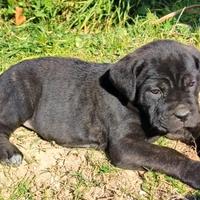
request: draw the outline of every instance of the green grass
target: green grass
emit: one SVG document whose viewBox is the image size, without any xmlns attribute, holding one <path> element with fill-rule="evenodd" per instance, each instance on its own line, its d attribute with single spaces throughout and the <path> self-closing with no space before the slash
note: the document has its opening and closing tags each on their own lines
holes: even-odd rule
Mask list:
<svg viewBox="0 0 200 200">
<path fill-rule="evenodd" d="M 83 59 L 101 62 L 108 62 L 115 61 L 126 54 L 132 51 L 136 48 L 150 41 L 157 39 L 167 39 L 165 38 L 173 39 L 199 46 L 200 34 L 200 30 L 197 28 L 194 29 L 185 24 L 176 24 L 173 19 L 171 22 L 167 22 L 161 25 L 157 26 L 152 25 L 152 21 L 156 19 L 155 15 L 148 13 L 146 18 L 135 17 L 134 21 L 134 25 L 130 25 L 126 28 L 122 27 L 117 27 L 110 30 L 97 33 L 84 34 L 84 32 L 77 32 L 69 31 L 66 27 L 64 23 L 60 24 L 47 24 L 44 20 L 37 24 L 31 23 L 25 23 L 24 25 L 17 27 L 7 22 L 1 21 L 0 24 L 1 28 L 0 33 L 0 65 L 2 70 L 6 69 L 9 65 L 26 58 L 51 55 L 70 56 L 79 57 Z"/>
<path fill-rule="evenodd" d="M 67 0 L 45 0 L 41 1 L 35 0 L 5 0 L 0 2 L 0 14 L 4 20 L 11 20 L 14 15 L 16 6 L 21 6 L 24 10 L 24 14 L 28 20 L 34 23 L 38 23 L 42 20 L 49 22 L 61 23 L 65 22 L 65 23 L 69 29 L 72 28 L 76 30 L 83 30 L 87 32 L 102 30 L 109 30 L 113 26 L 122 26 L 134 23 L 132 19 L 137 15 L 145 16 L 148 9 L 160 16 L 167 14 L 170 12 L 180 9 L 193 4 L 197 4 L 200 2 L 197 0 L 167 0 L 169 1 L 161 0 L 151 0 L 153 1 L 145 0 L 131 0 L 125 1 L 121 0 L 115 1 L 117 0 Z M 192 25 L 198 23 L 198 11 L 196 14 L 188 15 L 183 15 L 180 20 L 189 23 Z"/>
<path fill-rule="evenodd" d="M 116 170 L 110 165 L 106 163 L 105 163 L 101 165 L 100 164 L 98 172 L 101 173 L 110 173 Z"/>
<path fill-rule="evenodd" d="M 30 191 L 30 187 L 28 182 L 26 181 L 22 181 L 17 184 L 18 185 L 13 186 L 11 194 L 9 198 L 9 200 L 21 200 L 19 199 L 33 200 L 33 195 Z"/>
<path fill-rule="evenodd" d="M 59 23 L 66 22 L 68 29 L 73 28 L 79 30 L 83 30 L 86 32 L 93 30 L 94 31 L 97 29 L 108 29 L 112 26 L 117 24 L 124 25 L 130 20 L 129 13 L 131 5 L 130 5 L 129 1 L 125 1 L 121 0 L 117 2 L 114 0 L 78 0 L 74 1 L 56 0 L 46 0 L 42 1 L 34 0 L 19 0 L 17 3 L 16 0 L 3 1 L 6 3 L 0 3 L 0 7 L 3 8 L 0 13 L 4 20 L 10 20 L 14 14 L 16 5 L 22 7 L 24 11 L 25 16 L 32 22 L 37 23 L 42 20 L 48 21 L 48 22 L 52 21 Z"/>
<path fill-rule="evenodd" d="M 0 71 L 3 72 L 11 65 L 24 59 L 45 56 L 65 56 L 81 58 L 88 61 L 103 62 L 114 62 L 128 53 L 142 45 L 153 40 L 160 39 L 172 39 L 189 44 L 194 45 L 200 49 L 200 31 L 199 24 L 188 25 L 174 19 L 168 21 L 162 24 L 156 26 L 152 24 L 158 17 L 149 11 L 145 17 L 141 17 L 137 16 L 133 19 L 133 23 L 124 25 L 123 23 L 118 26 L 111 27 L 109 23 L 110 28 L 100 31 L 85 31 L 86 28 L 97 29 L 97 23 L 91 21 L 92 15 L 88 15 L 88 22 L 81 19 L 76 19 L 82 21 L 80 24 L 82 31 L 77 31 L 77 29 L 70 29 L 68 22 L 63 21 L 59 24 L 57 20 L 47 21 L 41 17 L 37 18 L 37 24 L 32 20 L 18 27 L 14 26 L 12 22 L 0 19 Z M 168 185 L 164 188 L 170 192 L 174 191 L 177 194 L 184 195 L 191 194 L 199 195 L 198 191 L 191 191 L 188 186 L 170 177 L 151 171 L 145 174 L 141 188 L 146 194 L 146 199 L 162 199 L 160 188 L 163 184 Z M 82 193 L 92 186 L 100 184 L 98 180 L 89 180 L 82 174 L 81 170 L 71 175 L 76 179 L 76 183 L 72 187 L 74 199 L 82 199 Z M 10 200 L 19 199 L 33 199 L 30 190 L 30 185 L 26 182 L 21 182 L 10 189 Z M 95 163 L 91 164 L 94 168 L 96 176 L 106 176 L 106 174 L 117 173 L 108 163 L 103 162 L 99 164 Z M 164 145 L 168 145 L 169 140 L 161 139 L 157 144 Z M 84 6 L 78 11 L 84 13 Z M 3 199 L 4 197 L 0 195 L 0 199 Z M 73 23 L 78 23 L 75 19 Z"/>
</svg>

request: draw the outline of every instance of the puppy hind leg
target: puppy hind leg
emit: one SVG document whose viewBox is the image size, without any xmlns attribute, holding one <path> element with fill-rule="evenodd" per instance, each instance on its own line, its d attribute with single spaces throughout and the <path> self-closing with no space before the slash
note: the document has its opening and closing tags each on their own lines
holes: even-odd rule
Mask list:
<svg viewBox="0 0 200 200">
<path fill-rule="evenodd" d="M 35 105 L 36 105 L 40 92 L 31 92 L 34 90 L 30 90 L 30 86 L 38 86 L 30 83 L 28 87 L 21 82 L 15 85 L 10 82 L 7 88 L 0 85 L 0 162 L 4 164 L 15 165 L 20 165 L 22 161 L 23 156 L 19 149 L 8 140 L 12 132 L 20 126 L 33 115 Z M 37 91 L 41 90 L 36 87 L 34 87 L 38 90 Z"/>
<path fill-rule="evenodd" d="M 6 138 L 4 134 L 1 134 L 0 137 L 0 161 L 3 165 L 4 164 L 10 165 L 17 166 L 21 164 L 23 159 L 23 155 L 19 149 L 16 146 L 11 143 L 10 143 L 8 138 Z"/>
<path fill-rule="evenodd" d="M 9 137 L 12 131 L 11 129 L 0 123 L 0 162 L 3 164 L 18 166 L 19 165 L 22 163 L 23 155 L 18 148 L 9 141 Z"/>
</svg>

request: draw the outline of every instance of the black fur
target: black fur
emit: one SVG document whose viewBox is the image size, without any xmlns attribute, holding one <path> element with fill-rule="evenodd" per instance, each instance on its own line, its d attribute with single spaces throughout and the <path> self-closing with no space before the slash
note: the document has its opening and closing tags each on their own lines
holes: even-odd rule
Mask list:
<svg viewBox="0 0 200 200">
<path fill-rule="evenodd" d="M 106 152 L 112 163 L 120 167 L 130 169 L 145 167 L 163 172 L 179 179 L 195 188 L 200 188 L 200 162 L 192 160 L 172 149 L 151 144 L 150 141 L 160 135 L 165 135 L 170 138 L 182 140 L 187 143 L 198 142 L 200 133 L 199 128 L 200 117 L 198 101 L 200 71 L 200 52 L 196 49 L 174 41 L 164 40 L 150 43 L 140 48 L 113 64 L 105 64 L 89 63 L 76 59 L 50 57 L 26 60 L 13 66 L 0 76 L 0 160 L 6 163 L 19 165 L 22 160 L 22 154 L 14 145 L 9 142 L 9 136 L 17 127 L 24 126 L 37 132 L 42 138 L 50 141 L 53 140 L 60 145 L 68 147 L 94 147 L 102 149 Z"/>
</svg>

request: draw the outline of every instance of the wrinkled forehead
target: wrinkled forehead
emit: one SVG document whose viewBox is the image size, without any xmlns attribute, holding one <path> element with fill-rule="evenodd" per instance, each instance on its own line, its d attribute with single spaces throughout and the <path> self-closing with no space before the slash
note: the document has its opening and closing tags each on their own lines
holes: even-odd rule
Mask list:
<svg viewBox="0 0 200 200">
<path fill-rule="evenodd" d="M 180 53 L 176 52 L 175 54 L 173 53 L 165 55 L 161 55 L 155 56 L 149 58 L 148 62 L 151 68 L 156 70 L 158 73 L 167 75 L 168 74 L 180 74 L 180 72 L 191 73 L 195 71 L 195 63 L 193 58 L 190 54 L 182 52 L 183 53 Z"/>
<path fill-rule="evenodd" d="M 147 79 L 142 81 L 146 82 L 150 82 L 149 83 L 153 82 L 155 83 L 159 81 L 160 82 L 165 82 L 171 85 L 180 85 L 183 79 L 196 79 L 198 72 L 195 66 L 195 64 L 194 60 L 191 55 L 185 54 L 181 54 L 175 53 L 177 54 L 171 54 L 160 56 L 148 58 L 146 61 L 146 68 L 144 72 L 146 78 Z"/>
</svg>

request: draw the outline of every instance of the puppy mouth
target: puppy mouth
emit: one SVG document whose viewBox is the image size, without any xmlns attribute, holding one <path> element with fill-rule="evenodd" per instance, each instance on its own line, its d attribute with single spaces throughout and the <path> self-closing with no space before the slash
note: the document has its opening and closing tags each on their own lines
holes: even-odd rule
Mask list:
<svg viewBox="0 0 200 200">
<path fill-rule="evenodd" d="M 190 130 L 197 129 L 195 128 L 199 123 L 199 128 L 200 126 L 200 119 L 199 114 L 195 112 L 190 112 L 192 113 L 185 118 L 183 119 L 182 117 L 181 119 L 177 117 L 172 113 L 171 115 L 165 113 L 152 116 L 152 118 L 150 117 L 149 125 L 152 127 L 150 132 L 154 132 L 154 134 L 165 135 L 168 133 L 172 133 L 175 134 L 179 132 L 179 133 L 183 133 L 184 131 L 191 132 Z M 199 129 L 200 131 L 200 128 Z"/>
<path fill-rule="evenodd" d="M 186 129 L 181 129 L 175 132 L 176 133 L 172 133 L 170 132 L 165 135 L 165 137 L 166 137 L 173 140 L 179 140 L 189 145 L 194 145 L 194 147 L 196 143 L 195 142 L 195 138 L 191 132 Z"/>
<path fill-rule="evenodd" d="M 163 133 L 174 133 L 174 134 L 187 132 L 191 132 L 191 130 L 196 129 L 194 128 L 198 125 L 198 121 L 197 123 L 186 122 L 188 121 L 184 122 L 177 120 L 173 120 L 173 121 L 168 123 L 160 122 L 159 126 L 155 126 L 155 128 L 156 128 Z"/>
<path fill-rule="evenodd" d="M 193 127 L 193 126 L 186 122 L 184 122 L 180 120 L 172 119 L 174 120 L 169 120 L 168 123 L 164 121 L 160 120 L 157 121 L 157 123 L 153 123 L 153 127 L 159 131 L 159 132 L 164 133 L 175 133 L 181 130 L 187 129 Z"/>
<path fill-rule="evenodd" d="M 165 123 L 160 122 L 160 125 L 156 127 L 160 134 L 170 139 L 175 140 L 179 140 L 189 145 L 194 144 L 195 144 L 195 140 L 196 136 L 194 135 L 193 134 L 191 130 L 193 128 L 189 127 L 186 127 L 186 124 L 183 122 L 178 123 L 178 125 L 172 128 L 172 127 L 167 128 L 165 124 Z"/>
<path fill-rule="evenodd" d="M 169 115 L 166 114 L 155 117 L 154 118 L 152 121 L 152 125 L 158 129 L 159 129 L 166 132 L 176 132 L 179 130 L 184 129 L 195 128 L 200 122 L 200 117 L 199 113 L 195 112 L 189 112 L 192 113 L 184 118 L 180 118 L 174 115 L 175 114 Z"/>
<path fill-rule="evenodd" d="M 155 129 L 161 133 L 165 133 L 169 132 L 167 126 L 165 125 L 167 124 L 163 122 L 165 121 L 158 120 L 158 121 L 152 123 L 153 130 L 154 129 Z"/>
</svg>

